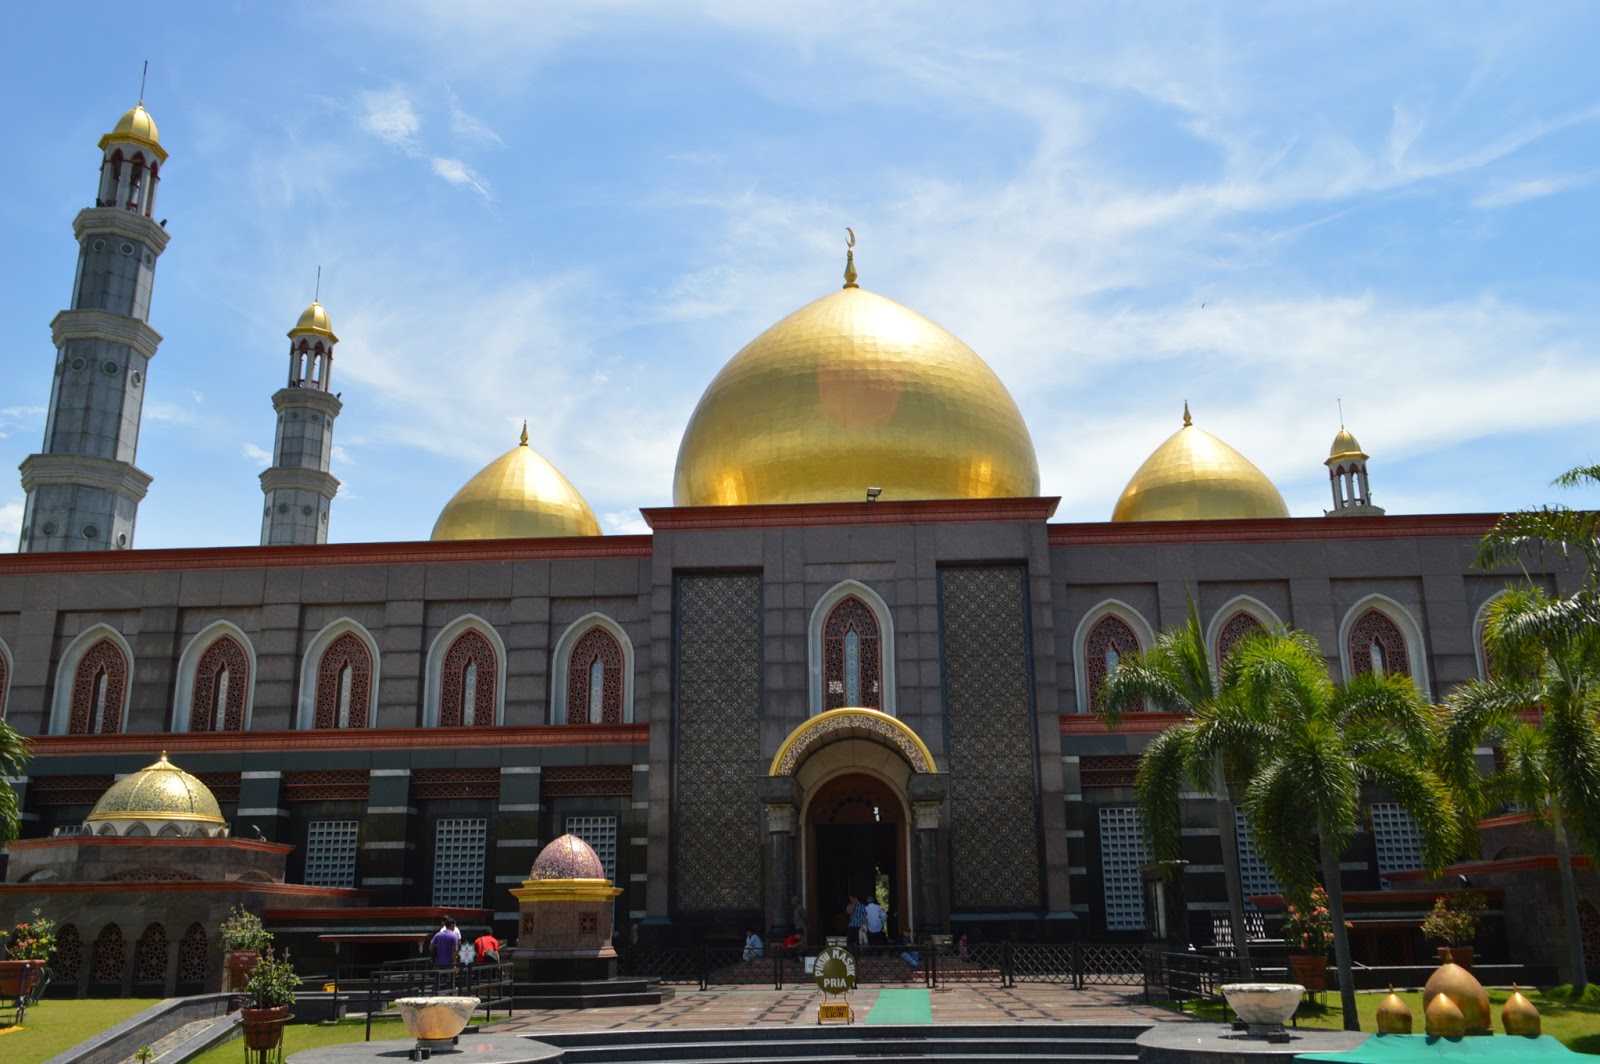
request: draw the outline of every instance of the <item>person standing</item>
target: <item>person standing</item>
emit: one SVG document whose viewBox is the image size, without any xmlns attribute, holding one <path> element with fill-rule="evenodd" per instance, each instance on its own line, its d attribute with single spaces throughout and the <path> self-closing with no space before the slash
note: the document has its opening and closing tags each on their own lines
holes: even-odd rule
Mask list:
<svg viewBox="0 0 1600 1064">
<path fill-rule="evenodd" d="M 440 930 L 435 933 L 429 943 L 433 949 L 436 968 L 449 968 L 455 965 L 461 937 L 452 916 L 444 916 Z"/>
<path fill-rule="evenodd" d="M 795 934 L 799 939 L 802 946 L 808 941 L 808 919 L 806 910 L 798 896 L 794 896 L 791 900 L 792 906 L 792 926 Z"/>
<path fill-rule="evenodd" d="M 887 945 L 888 941 L 885 929 L 887 914 L 874 896 L 865 907 L 864 920 L 867 942 L 873 945 Z"/>
<path fill-rule="evenodd" d="M 853 944 L 862 945 L 866 944 L 865 919 L 865 908 L 860 902 L 856 895 L 850 893 L 845 911 L 848 921 L 848 933 L 849 939 Z"/>
<path fill-rule="evenodd" d="M 499 962 L 500 941 L 493 935 L 492 929 L 486 929 L 483 935 L 479 936 L 473 943 L 479 964 L 493 964 Z"/>
</svg>

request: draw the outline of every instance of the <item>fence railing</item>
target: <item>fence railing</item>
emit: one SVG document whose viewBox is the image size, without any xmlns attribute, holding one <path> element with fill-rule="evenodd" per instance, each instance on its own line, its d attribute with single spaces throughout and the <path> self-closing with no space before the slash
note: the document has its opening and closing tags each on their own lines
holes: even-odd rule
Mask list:
<svg viewBox="0 0 1600 1064">
<path fill-rule="evenodd" d="M 1238 961 L 1230 957 L 1221 957 L 1195 951 L 1168 952 L 1152 949 L 1144 953 L 1143 985 L 1146 1003 L 1158 995 L 1179 1005 L 1192 1000 L 1222 1000 L 1220 986 L 1238 979 Z"/>
<path fill-rule="evenodd" d="M 373 968 L 363 978 L 347 977 L 341 980 L 353 999 L 364 998 L 366 1014 L 366 1040 L 371 1041 L 371 1024 L 374 1016 L 389 1013 L 395 999 L 414 996 L 469 996 L 479 998 L 487 1018 L 497 1009 L 503 1009 L 509 1019 L 514 1005 L 514 966 L 510 962 L 439 967 L 425 957 L 384 963 Z M 335 994 L 342 988 L 336 983 Z"/>
</svg>

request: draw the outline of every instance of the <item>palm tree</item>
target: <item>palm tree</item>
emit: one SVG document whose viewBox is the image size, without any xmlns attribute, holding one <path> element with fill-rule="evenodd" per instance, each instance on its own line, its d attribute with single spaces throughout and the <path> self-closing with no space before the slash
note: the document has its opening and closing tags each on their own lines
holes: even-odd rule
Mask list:
<svg viewBox="0 0 1600 1064">
<path fill-rule="evenodd" d="M 7 845 L 18 837 L 21 813 L 17 792 L 3 781 L 3 777 L 19 777 L 23 775 L 23 768 L 28 758 L 30 745 L 25 737 L 0 720 L 0 846 Z"/>
<path fill-rule="evenodd" d="M 1149 652 L 1120 660 L 1099 691 L 1108 726 L 1119 724 L 1125 713 L 1139 710 L 1152 701 L 1164 711 L 1187 714 L 1191 722 L 1166 730 L 1146 747 L 1136 782 L 1141 827 L 1157 862 L 1171 862 L 1180 856 L 1181 843 L 1177 813 L 1181 793 L 1191 788 L 1214 796 L 1231 928 L 1241 978 L 1252 977 L 1239 866 L 1233 791 L 1229 784 L 1229 751 L 1212 751 L 1209 756 L 1196 751 L 1194 721 L 1213 716 L 1221 695 L 1193 596 L 1189 596 L 1186 625 L 1163 633 Z"/>
<path fill-rule="evenodd" d="M 1588 984 L 1571 861 L 1569 830 L 1592 859 L 1600 863 L 1600 626 L 1567 626 L 1562 618 L 1581 608 L 1573 599 L 1553 599 L 1537 587 L 1512 587 L 1489 604 L 1484 631 L 1491 656 L 1491 677 L 1459 685 L 1449 699 L 1443 766 L 1462 800 L 1463 814 L 1474 822 L 1502 800 L 1514 800 L 1552 830 L 1556 855 L 1571 982 L 1577 991 Z M 1505 754 L 1504 772 L 1486 780 L 1477 771 L 1472 751 L 1498 739 Z M 1536 725 L 1524 721 L 1530 710 L 1536 712 Z"/>
<path fill-rule="evenodd" d="M 1509 634 L 1518 639 L 1535 631 L 1571 636 L 1583 628 L 1600 624 L 1600 511 L 1575 510 L 1559 505 L 1548 505 L 1540 508 L 1504 514 L 1481 542 L 1476 564 L 1483 569 L 1519 564 L 1525 556 L 1542 561 L 1551 553 L 1573 564 L 1581 564 L 1583 571 L 1582 587 L 1570 597 L 1548 599 L 1542 608 L 1505 620 L 1518 628 Z M 1564 473 L 1553 482 L 1557 487 L 1576 488 L 1600 484 L 1600 465 L 1581 466 Z"/>
</svg>

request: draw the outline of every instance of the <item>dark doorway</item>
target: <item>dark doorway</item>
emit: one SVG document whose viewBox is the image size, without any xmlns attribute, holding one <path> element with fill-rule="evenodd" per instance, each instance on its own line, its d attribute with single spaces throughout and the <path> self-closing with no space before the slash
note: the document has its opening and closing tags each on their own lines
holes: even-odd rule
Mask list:
<svg viewBox="0 0 1600 1064">
<path fill-rule="evenodd" d="M 902 805 L 888 783 L 864 774 L 835 778 L 823 786 L 809 804 L 807 816 L 809 907 L 814 944 L 821 945 L 821 936 L 846 934 L 845 906 L 851 893 L 865 903 L 873 896 L 877 874 L 887 877 L 889 907 L 887 930 L 892 937 L 900 925 L 907 922 Z"/>
</svg>

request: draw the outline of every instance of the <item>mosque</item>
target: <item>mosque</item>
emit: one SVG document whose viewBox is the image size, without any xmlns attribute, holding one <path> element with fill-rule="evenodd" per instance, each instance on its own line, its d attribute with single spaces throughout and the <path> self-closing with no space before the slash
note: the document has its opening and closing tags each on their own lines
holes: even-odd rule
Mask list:
<svg viewBox="0 0 1600 1064">
<path fill-rule="evenodd" d="M 1260 469 L 1178 409 L 1104 522 L 1056 523 L 1027 426 L 1005 385 L 971 347 L 911 309 L 860 287 L 850 260 L 843 283 L 754 337 L 710 382 L 682 434 L 670 506 L 643 510 L 650 535 L 605 535 L 579 489 L 522 439 L 462 486 L 422 542 L 330 544 L 336 334 L 328 310 L 314 302 L 292 326 L 257 546 L 134 550 L 137 509 L 152 476 L 135 465 L 142 404 L 160 335 L 146 322 L 156 266 L 169 234 L 153 213 L 168 153 L 141 103 L 103 137 L 99 188 L 72 224 L 80 252 L 70 307 L 51 322 L 56 350 L 43 446 L 20 465 L 26 497 L 18 554 L 0 559 L 0 713 L 35 744 L 21 793 L 25 838 L 190 834 L 160 809 L 88 819 L 113 784 L 170 757 L 215 801 L 204 831 L 251 839 L 284 864 L 266 879 L 301 891 L 292 902 L 261 894 L 269 922 L 302 931 L 324 927 L 349 897 L 391 918 L 474 911 L 514 939 L 518 886 L 545 842 L 573 832 L 593 846 L 616 885 L 619 942 L 699 942 L 755 925 L 781 936 L 800 897 L 816 937 L 836 922 L 848 896 L 887 883 L 892 921 L 918 931 L 1137 941 L 1145 923 L 1132 779 L 1142 744 L 1176 719 L 1155 707 L 1109 730 L 1095 706 L 1106 673 L 1183 619 L 1192 592 L 1216 655 L 1255 627 L 1296 626 L 1319 639 L 1336 678 L 1376 669 L 1408 673 L 1430 699 L 1483 672 L 1482 611 L 1507 580 L 1469 565 L 1493 514 L 1389 515 L 1373 504 L 1365 452 L 1341 427 L 1326 457 L 1332 508 L 1296 518 Z M 1419 860 L 1418 839 L 1402 809 L 1376 795 L 1343 866 L 1347 890 L 1377 892 Z M 1185 889 L 1193 942 L 1208 943 L 1224 901 L 1218 824 L 1208 801 L 1187 808 Z M 107 916 L 91 908 L 72 916 L 83 954 L 57 981 L 122 979 L 127 958 L 102 942 Z M 53 885 L 48 868 L 12 855 L 0 916 Z M 1406 945 L 1379 919 L 1356 928 L 1356 951 L 1375 962 Z M 1276 890 L 1245 835 L 1240 859 L 1247 894 Z M 179 890 L 201 871 L 153 870 L 139 890 Z M 43 388 L 43 365 L 14 375 L 17 389 Z M 1571 573 L 1535 574 L 1562 591 Z"/>
</svg>

